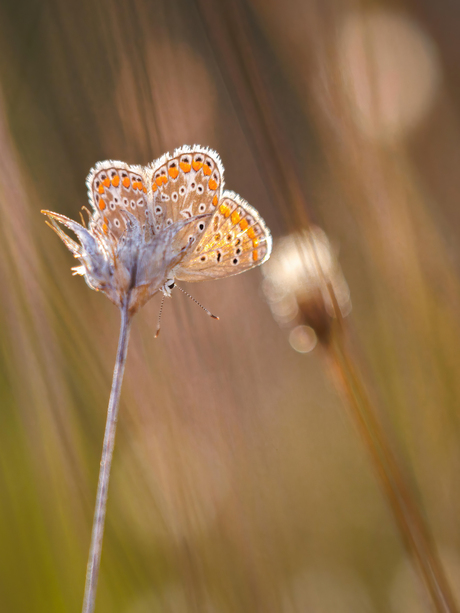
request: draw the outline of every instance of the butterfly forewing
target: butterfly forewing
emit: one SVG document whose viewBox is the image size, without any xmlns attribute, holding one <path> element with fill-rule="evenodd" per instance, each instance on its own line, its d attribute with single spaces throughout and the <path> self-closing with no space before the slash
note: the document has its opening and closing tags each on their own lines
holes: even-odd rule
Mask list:
<svg viewBox="0 0 460 613">
<path fill-rule="evenodd" d="M 198 281 L 207 279 L 224 277 L 240 273 L 264 262 L 270 255 L 272 242 L 269 230 L 255 209 L 233 192 L 224 192 L 223 197 L 219 202 L 207 228 L 196 245 L 189 251 L 175 271 L 176 279 L 187 281 Z"/>
<path fill-rule="evenodd" d="M 90 203 L 95 211 L 92 222 L 99 227 L 104 234 L 112 233 L 118 239 L 126 228 L 126 216 L 121 211 L 127 211 L 136 217 L 142 226 L 151 213 L 148 204 L 148 181 L 146 169 L 140 166 L 132 166 L 122 162 L 111 160 L 98 163 L 88 176 L 87 183 Z"/>
<path fill-rule="evenodd" d="M 167 155 L 154 162 L 150 168 L 149 185 L 152 197 L 152 209 L 154 217 L 154 230 L 157 232 L 174 223 L 200 216 L 203 223 L 207 226 L 219 202 L 222 186 L 223 169 L 218 155 L 213 151 L 200 147 L 184 147 L 175 151 L 172 157 Z M 198 240 L 199 234 L 204 228 L 196 234 L 195 239 Z"/>
</svg>

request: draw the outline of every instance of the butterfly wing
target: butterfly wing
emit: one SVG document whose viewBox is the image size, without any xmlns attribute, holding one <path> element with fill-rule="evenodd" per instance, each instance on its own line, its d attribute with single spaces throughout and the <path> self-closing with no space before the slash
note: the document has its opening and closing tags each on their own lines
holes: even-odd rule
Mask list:
<svg viewBox="0 0 460 613">
<path fill-rule="evenodd" d="M 191 249 L 174 270 L 174 275 L 178 280 L 187 281 L 198 281 L 225 277 L 243 272 L 266 261 L 270 256 L 272 245 L 271 235 L 265 223 L 256 210 L 234 192 L 225 191 L 215 210 L 208 226 L 196 245 Z"/>
<path fill-rule="evenodd" d="M 123 210 L 128 211 L 137 218 L 142 226 L 151 213 L 148 204 L 148 175 L 144 167 L 129 165 L 123 162 L 108 160 L 96 164 L 87 177 L 88 194 L 90 203 L 94 211 L 92 223 L 106 234 L 111 233 L 118 239 L 126 228 L 126 217 L 120 212 Z"/>
<path fill-rule="evenodd" d="M 197 146 L 191 147 L 186 146 L 175 150 L 172 156 L 167 154 L 153 163 L 149 170 L 149 187 L 151 188 L 154 220 L 154 230 L 157 232 L 174 223 L 186 220 L 201 215 L 202 223 L 197 230 L 195 241 L 199 239 L 199 234 L 204 232 L 210 221 L 219 201 L 223 183 L 223 168 L 218 154 L 210 149 Z"/>
</svg>

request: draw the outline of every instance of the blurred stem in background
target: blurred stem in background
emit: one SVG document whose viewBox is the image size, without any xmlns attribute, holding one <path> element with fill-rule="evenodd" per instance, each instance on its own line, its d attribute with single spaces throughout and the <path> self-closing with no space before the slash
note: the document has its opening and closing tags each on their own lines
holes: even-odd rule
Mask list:
<svg viewBox="0 0 460 613">
<path fill-rule="evenodd" d="M 333 381 L 344 399 L 351 418 L 366 448 L 383 492 L 391 509 L 401 537 L 409 554 L 414 561 L 429 593 L 435 609 L 438 613 L 455 613 L 457 608 L 428 527 L 414 499 L 385 434 L 377 418 L 367 393 L 360 374 L 347 347 L 342 329 L 338 329 L 331 336 L 330 343 L 323 345 Z"/>
<path fill-rule="evenodd" d="M 119 340 L 108 408 L 98 484 L 96 503 L 93 522 L 90 550 L 88 560 L 83 607 L 83 613 L 90 613 L 94 611 L 101 556 L 110 475 L 115 439 L 119 402 L 128 349 L 131 322 L 132 318 L 128 311 L 129 299 L 129 294 L 121 310 L 121 322 Z"/>
<path fill-rule="evenodd" d="M 302 189 L 302 183 L 296 169 L 295 159 L 286 143 L 263 77 L 263 69 L 258 63 L 248 26 L 249 15 L 246 7 L 238 0 L 234 0 L 218 8 L 209 0 L 195 0 L 217 57 L 242 123 L 247 126 L 253 149 L 276 199 L 287 204 L 281 209 L 287 213 L 286 222 L 289 228 L 309 227 L 308 208 Z M 457 609 L 427 525 L 416 503 L 368 397 L 362 379 L 344 339 L 342 317 L 333 288 L 325 276 L 309 231 L 305 231 L 312 247 L 313 263 L 320 283 L 327 287 L 337 325 L 315 330 L 325 352 L 333 382 L 345 398 L 352 419 L 367 449 L 382 490 L 392 511 L 402 540 L 412 559 L 429 593 L 435 609 L 438 613 L 455 613 Z"/>
</svg>

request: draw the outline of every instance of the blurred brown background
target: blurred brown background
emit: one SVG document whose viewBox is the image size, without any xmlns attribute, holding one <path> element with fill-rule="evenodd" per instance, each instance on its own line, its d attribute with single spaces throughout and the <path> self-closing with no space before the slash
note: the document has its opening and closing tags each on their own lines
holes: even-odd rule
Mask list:
<svg viewBox="0 0 460 613">
<path fill-rule="evenodd" d="M 8 613 L 80 611 L 106 409 L 118 334 L 119 314 L 108 300 L 69 274 L 74 259 L 45 224 L 39 209 L 46 208 L 76 218 L 86 199 L 85 176 L 96 161 L 110 158 L 144 164 L 184 143 L 208 145 L 220 153 L 226 170 L 225 182 L 259 210 L 276 238 L 311 220 L 322 227 L 337 250 L 354 305 L 348 320 L 354 355 L 367 388 L 431 528 L 455 592 L 460 584 L 459 271 L 460 169 L 460 6 L 453 1 L 360 2 L 332 0 L 160 0 L 49 2 L 4 0 L 0 8 L 0 360 L 0 609 Z M 123 390 L 108 509 L 97 610 L 103 612 L 259 612 L 410 613 L 431 608 L 409 562 L 366 455 L 333 384 L 320 347 L 301 355 L 288 344 L 288 330 L 278 328 L 262 295 L 259 269 L 244 275 L 185 288 L 221 318 L 216 323 L 178 292 L 166 302 L 160 338 L 154 339 L 160 299 L 153 299 L 135 319 Z"/>
</svg>

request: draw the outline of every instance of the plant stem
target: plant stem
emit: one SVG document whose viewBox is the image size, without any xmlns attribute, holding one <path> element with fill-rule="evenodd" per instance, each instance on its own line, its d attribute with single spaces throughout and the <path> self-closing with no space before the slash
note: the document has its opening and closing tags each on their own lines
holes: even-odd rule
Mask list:
<svg viewBox="0 0 460 613">
<path fill-rule="evenodd" d="M 94 609 L 99 571 L 108 493 L 108 489 L 118 414 L 118 408 L 128 346 L 131 320 L 131 316 L 128 311 L 128 299 L 121 310 L 121 324 L 116 361 L 114 369 L 111 392 L 109 402 L 100 468 L 96 504 L 94 515 L 90 548 L 87 567 L 85 590 L 82 613 L 93 613 Z"/>
<path fill-rule="evenodd" d="M 431 598 L 436 613 L 456 613 L 457 607 L 427 524 L 415 501 L 401 469 L 375 413 L 354 365 L 341 340 L 336 337 L 336 342 L 328 345 L 328 352 L 333 373 L 338 386 L 347 398 L 351 415 L 359 433 L 368 451 L 381 485 L 391 509 L 402 539 L 409 554 L 413 559 Z"/>
</svg>

